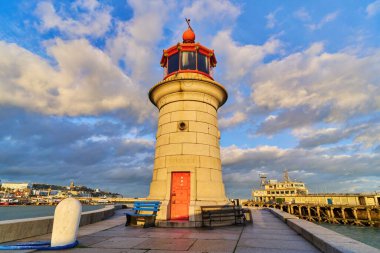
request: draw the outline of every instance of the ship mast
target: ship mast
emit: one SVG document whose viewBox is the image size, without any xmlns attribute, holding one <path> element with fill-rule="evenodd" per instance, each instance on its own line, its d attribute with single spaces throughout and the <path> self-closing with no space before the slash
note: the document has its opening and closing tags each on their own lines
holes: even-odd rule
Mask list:
<svg viewBox="0 0 380 253">
<path fill-rule="evenodd" d="M 290 180 L 289 173 L 288 175 L 288 171 L 286 168 L 284 171 L 284 180 L 285 182 L 289 182 Z"/>
</svg>

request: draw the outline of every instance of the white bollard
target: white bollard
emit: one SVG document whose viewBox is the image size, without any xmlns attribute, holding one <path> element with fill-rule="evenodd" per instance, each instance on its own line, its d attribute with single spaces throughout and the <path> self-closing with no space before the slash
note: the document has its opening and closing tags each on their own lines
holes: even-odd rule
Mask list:
<svg viewBox="0 0 380 253">
<path fill-rule="evenodd" d="M 81 203 L 77 200 L 73 198 L 68 198 L 61 201 L 57 206 L 55 210 L 54 217 L 52 234 L 51 245 L 52 247 L 59 246 L 67 245 L 75 242 L 77 237 L 81 215 L 82 208 Z"/>
</svg>

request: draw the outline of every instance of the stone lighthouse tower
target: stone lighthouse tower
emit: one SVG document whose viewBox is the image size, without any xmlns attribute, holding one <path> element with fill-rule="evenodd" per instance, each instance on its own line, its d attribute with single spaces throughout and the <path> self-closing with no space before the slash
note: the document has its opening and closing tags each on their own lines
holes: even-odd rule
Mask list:
<svg viewBox="0 0 380 253">
<path fill-rule="evenodd" d="M 227 101 L 227 93 L 224 87 L 213 79 L 211 75 L 212 68 L 217 64 L 214 51 L 195 41 L 195 35 L 187 19 L 189 27 L 183 34 L 183 41 L 163 51 L 161 65 L 165 71 L 165 78 L 150 89 L 149 94 L 150 101 L 159 109 L 158 129 L 156 136 L 156 145 L 153 175 L 148 199 L 160 200 L 162 204 L 157 220 L 186 220 L 194 226 L 199 225 L 200 206 L 222 204 L 227 203 L 222 175 L 219 144 L 220 134 L 218 127 L 217 110 Z"/>
</svg>

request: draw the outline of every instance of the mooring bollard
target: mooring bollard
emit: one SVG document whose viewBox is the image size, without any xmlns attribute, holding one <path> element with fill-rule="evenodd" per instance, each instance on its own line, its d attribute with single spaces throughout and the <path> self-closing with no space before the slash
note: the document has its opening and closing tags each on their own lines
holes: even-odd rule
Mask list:
<svg viewBox="0 0 380 253">
<path fill-rule="evenodd" d="M 52 234 L 51 245 L 53 247 L 66 245 L 71 244 L 75 242 L 78 234 L 79 225 L 80 221 L 82 208 L 81 203 L 77 200 L 73 198 L 67 198 L 60 202 L 57 206 L 54 214 L 54 218 Z"/>
<path fill-rule="evenodd" d="M 60 202 L 55 209 L 53 225 L 52 236 L 51 241 L 46 241 L 24 242 L 14 244 L 10 245 L 0 245 L 0 250 L 60 250 L 72 248 L 78 245 L 78 241 L 75 239 L 77 238 L 81 215 L 82 208 L 80 202 L 73 198 L 69 198 Z"/>
</svg>

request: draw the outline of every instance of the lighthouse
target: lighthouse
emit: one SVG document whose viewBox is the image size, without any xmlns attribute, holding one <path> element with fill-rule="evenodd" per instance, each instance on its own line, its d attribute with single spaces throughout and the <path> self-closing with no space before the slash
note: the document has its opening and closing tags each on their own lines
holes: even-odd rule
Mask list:
<svg viewBox="0 0 380 253">
<path fill-rule="evenodd" d="M 227 204 L 228 201 L 225 194 L 220 155 L 220 132 L 218 128 L 217 110 L 226 102 L 228 95 L 226 89 L 212 78 L 212 70 L 217 63 L 214 51 L 195 41 L 195 34 L 187 19 L 188 29 L 184 32 L 182 37 L 183 41 L 163 51 L 160 64 L 164 69 L 164 78 L 149 90 L 149 99 L 159 110 L 158 126 L 156 136 L 156 142 L 153 174 L 148 199 L 158 200 L 162 202 L 157 220 L 186 221 L 193 226 L 200 226 L 200 206 Z"/>
</svg>

